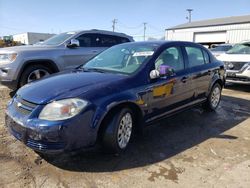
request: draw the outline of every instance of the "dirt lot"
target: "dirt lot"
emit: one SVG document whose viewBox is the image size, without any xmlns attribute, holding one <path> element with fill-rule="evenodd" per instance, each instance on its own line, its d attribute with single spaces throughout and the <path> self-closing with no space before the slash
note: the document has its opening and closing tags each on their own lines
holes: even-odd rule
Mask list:
<svg viewBox="0 0 250 188">
<path fill-rule="evenodd" d="M 62 155 L 55 158 L 48 158 L 44 159 L 15 139 L 7 132 L 4 126 L 4 107 L 8 99 L 7 92 L 1 89 L 0 94 L 0 101 L 1 105 L 0 112 L 0 187 L 111 187 L 212 187 L 250 187 L 250 87 L 231 86 L 224 90 L 222 101 L 218 110 L 212 113 L 205 112 L 199 108 L 192 109 L 170 118 L 146 129 L 143 137 L 134 141 L 123 155 L 115 156 L 102 153 L 98 150 L 89 151 L 76 155 Z"/>
</svg>

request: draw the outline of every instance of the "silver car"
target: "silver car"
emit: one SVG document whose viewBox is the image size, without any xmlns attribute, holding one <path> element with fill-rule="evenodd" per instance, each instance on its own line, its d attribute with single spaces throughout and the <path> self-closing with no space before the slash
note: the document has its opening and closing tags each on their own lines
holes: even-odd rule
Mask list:
<svg viewBox="0 0 250 188">
<path fill-rule="evenodd" d="M 77 31 L 61 33 L 41 43 L 41 42 L 35 45 L 11 47 L 0 49 L 0 78 L 1 84 L 5 85 L 12 89 L 16 89 L 30 82 L 60 71 L 74 68 L 81 64 L 83 64 L 93 57 L 111 46 L 122 43 L 134 41 L 132 37 L 122 33 L 99 30 L 87 30 L 85 31 Z"/>
</svg>

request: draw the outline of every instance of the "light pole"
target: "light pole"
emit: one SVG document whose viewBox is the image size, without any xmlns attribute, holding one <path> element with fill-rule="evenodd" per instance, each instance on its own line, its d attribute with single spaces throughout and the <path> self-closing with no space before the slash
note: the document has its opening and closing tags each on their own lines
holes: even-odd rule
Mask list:
<svg viewBox="0 0 250 188">
<path fill-rule="evenodd" d="M 192 18 L 192 13 L 193 9 L 186 9 L 186 12 L 187 10 L 189 15 L 188 16 L 189 23 L 190 23 L 192 19 L 191 16 Z"/>
</svg>

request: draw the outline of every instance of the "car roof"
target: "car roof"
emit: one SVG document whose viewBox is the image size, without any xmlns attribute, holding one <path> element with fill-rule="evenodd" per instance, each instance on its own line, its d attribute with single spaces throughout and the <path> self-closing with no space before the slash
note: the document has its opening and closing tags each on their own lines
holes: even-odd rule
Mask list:
<svg viewBox="0 0 250 188">
<path fill-rule="evenodd" d="M 104 30 L 94 29 L 90 29 L 92 30 L 80 30 L 74 31 L 64 32 L 67 33 L 73 32 L 77 34 L 84 33 L 94 33 L 92 34 L 96 33 L 101 34 L 112 35 L 116 36 L 125 37 L 133 40 L 133 37 L 124 33 L 115 32 Z"/>
<path fill-rule="evenodd" d="M 187 45 L 189 44 L 198 46 L 203 48 L 204 47 L 200 44 L 192 42 L 184 41 L 172 41 L 162 40 L 159 40 L 155 41 L 138 41 L 133 43 L 142 44 L 153 44 L 162 45 L 174 43 L 175 44 L 182 44 Z"/>
</svg>

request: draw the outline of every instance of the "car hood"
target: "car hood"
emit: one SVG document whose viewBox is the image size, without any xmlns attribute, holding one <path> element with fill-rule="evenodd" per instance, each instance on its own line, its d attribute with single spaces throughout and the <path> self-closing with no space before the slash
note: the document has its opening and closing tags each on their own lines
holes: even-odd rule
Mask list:
<svg viewBox="0 0 250 188">
<path fill-rule="evenodd" d="M 235 62 L 250 62 L 250 54 L 223 54 L 217 57 L 218 60 L 226 62 L 226 61 Z"/>
<path fill-rule="evenodd" d="M 26 85 L 18 90 L 17 95 L 21 96 L 23 99 L 36 104 L 45 104 L 55 100 L 58 100 L 68 98 L 78 97 L 78 96 L 87 92 L 91 90 L 95 90 L 98 92 L 103 88 L 108 89 L 112 89 L 113 82 L 117 82 L 127 77 L 126 75 L 106 73 L 92 72 L 86 72 L 74 70 L 73 71 L 69 71 L 62 73 L 56 74 L 53 76 L 31 83 Z"/>
<path fill-rule="evenodd" d="M 58 48 L 58 46 L 54 46 L 40 45 L 23 45 L 25 46 L 20 46 L 8 47 L 0 49 L 0 53 L 9 53 L 14 52 L 19 53 L 17 52 L 32 51 L 41 50 L 54 49 Z"/>
</svg>

